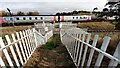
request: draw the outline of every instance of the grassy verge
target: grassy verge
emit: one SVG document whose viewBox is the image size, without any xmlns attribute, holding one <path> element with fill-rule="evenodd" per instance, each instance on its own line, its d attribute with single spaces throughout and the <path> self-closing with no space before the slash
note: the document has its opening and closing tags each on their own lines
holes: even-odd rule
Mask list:
<svg viewBox="0 0 120 68">
<path fill-rule="evenodd" d="M 118 32 L 91 32 L 92 36 L 91 35 L 91 40 L 93 40 L 95 35 L 99 35 L 98 45 L 97 43 L 98 47 L 100 47 L 103 41 L 102 41 L 105 36 L 107 36 L 111 37 L 111 40 L 109 44 L 109 48 L 112 48 L 110 49 L 117 47 L 115 46 L 119 43 L 117 42 L 120 41 L 120 33 Z M 78 26 L 80 28 L 84 28 L 96 30 L 114 30 L 115 28 L 115 24 L 108 22 L 85 22 L 87 23 L 83 22 L 85 23 L 79 23 Z"/>
<path fill-rule="evenodd" d="M 33 27 L 31 26 L 16 26 L 12 27 L 13 26 L 9 27 L 0 27 L 1 31 L 0 29 L 0 38 L 1 36 L 5 44 L 7 43 L 5 37 L 5 35 L 9 35 L 9 36 L 11 40 L 12 41 L 11 37 L 12 39 L 11 34 L 14 33 L 15 34 L 17 32 L 31 28 Z"/>
<path fill-rule="evenodd" d="M 2 37 L 6 35 L 11 35 L 9 34 L 14 33 L 20 31 L 25 30 L 29 28 L 33 28 L 30 26 L 16 26 L 14 27 L 1 27 L 0 26 L 1 30 L 0 34 Z"/>
<path fill-rule="evenodd" d="M 76 26 L 80 28 L 85 28 L 97 30 L 97 29 L 100 30 L 114 30 L 115 29 L 115 25 L 109 22 L 85 22 L 87 23 L 83 22 L 85 23 L 80 23 Z"/>
<path fill-rule="evenodd" d="M 56 35 L 44 45 L 44 48 L 47 49 L 51 50 L 57 47 L 58 45 L 59 47 L 60 41 L 60 37 L 57 35 Z"/>
</svg>

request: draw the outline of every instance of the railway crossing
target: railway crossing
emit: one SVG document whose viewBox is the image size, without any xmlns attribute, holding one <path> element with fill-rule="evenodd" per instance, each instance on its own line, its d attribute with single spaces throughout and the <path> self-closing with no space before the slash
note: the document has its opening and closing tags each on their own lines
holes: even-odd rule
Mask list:
<svg viewBox="0 0 120 68">
<path fill-rule="evenodd" d="M 113 66 L 119 66 L 120 62 L 120 57 L 119 53 L 120 49 L 120 43 L 118 43 L 118 44 L 113 55 L 110 54 L 106 52 L 108 45 L 110 41 L 110 37 L 106 36 L 104 37 L 103 42 L 100 48 L 97 48 L 97 43 L 99 36 L 97 35 L 96 34 L 93 40 L 89 39 L 91 38 L 91 34 L 79 28 L 76 28 L 75 24 L 65 25 L 67 24 L 62 24 L 61 29 L 57 31 L 60 31 L 60 39 L 62 43 L 66 48 L 69 54 L 72 59 L 73 62 L 77 68 L 85 66 L 89 67 L 92 66 L 105 66 L 101 64 L 103 63 L 101 62 L 105 62 L 103 58 L 106 56 L 109 62 L 105 63 L 108 67 Z M 0 63 L 1 67 L 8 66 L 22 66 L 27 63 L 27 62 L 30 58 L 32 54 L 33 54 L 37 47 L 39 47 L 46 43 L 53 35 L 53 29 L 55 29 L 53 25 L 49 24 L 44 25 L 47 26 L 49 26 L 47 32 L 44 29 L 40 28 L 37 27 L 37 23 L 36 26 L 34 28 L 14 33 L 16 34 L 11 34 L 13 41 L 11 39 L 7 34 L 5 37 L 7 42 L 6 43 L 3 41 L 2 37 L 0 37 L 0 41 L 1 47 L 0 51 L 5 55 L 0 55 Z M 99 53 L 98 54 L 97 56 L 95 52 Z M 96 57 L 96 61 L 95 58 L 92 57 Z M 7 49 L 10 48 L 10 50 Z M 73 26 L 72 28 L 70 27 Z M 40 32 L 43 31 L 45 32 Z M 89 43 L 91 42 L 92 44 Z M 63 27 L 65 28 L 62 28 Z M 6 44 L 7 43 L 7 46 Z M 3 57 L 4 56 L 4 59 Z M 94 62 L 96 63 L 93 63 Z"/>
</svg>

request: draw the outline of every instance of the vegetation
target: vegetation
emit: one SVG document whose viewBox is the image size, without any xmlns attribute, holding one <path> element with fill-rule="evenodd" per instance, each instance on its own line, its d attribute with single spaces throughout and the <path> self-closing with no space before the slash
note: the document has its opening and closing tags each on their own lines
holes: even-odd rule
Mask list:
<svg viewBox="0 0 120 68">
<path fill-rule="evenodd" d="M 91 32 L 92 36 L 91 35 L 91 40 L 93 40 L 95 35 L 99 35 L 99 38 L 97 46 L 100 47 L 102 45 L 103 39 L 105 36 L 109 36 L 111 39 L 109 46 L 110 51 L 114 51 L 112 50 L 115 49 L 120 39 L 120 32 L 101 32 L 95 31 L 97 32 Z M 79 22 L 78 27 L 82 28 L 86 28 L 96 30 L 114 30 L 115 28 L 115 24 L 114 24 L 107 22 L 88 22 L 90 23 L 86 22 L 88 23 L 83 22 L 85 23 L 80 23 Z"/>
<path fill-rule="evenodd" d="M 110 6 L 108 8 L 105 8 L 103 9 L 103 15 L 106 15 L 106 16 L 116 16 L 116 22 L 118 23 L 116 24 L 116 29 L 120 30 L 120 1 L 117 2 L 109 2 L 105 4 Z M 109 8 L 109 9 L 108 9 Z"/>
<path fill-rule="evenodd" d="M 36 12 L 28 12 L 27 15 L 39 15 L 39 12 L 35 11 Z"/>
<path fill-rule="evenodd" d="M 3 11 L 0 11 L 0 16 L 8 16 L 12 15 L 12 16 L 16 15 L 20 16 L 27 15 L 25 16 L 30 15 L 39 15 L 39 12 L 37 11 L 30 12 L 26 13 L 21 11 L 19 11 L 15 14 Z"/>
<path fill-rule="evenodd" d="M 29 16 L 34 15 L 39 15 L 39 12 L 35 11 L 34 12 L 30 12 L 26 13 L 20 11 L 16 14 L 19 15 L 31 15 Z"/>
<path fill-rule="evenodd" d="M 77 26 L 80 28 L 86 28 L 96 30 L 114 30 L 115 29 L 115 25 L 111 23 L 107 22 L 88 22 L 90 23 L 86 22 L 87 23 L 83 22 L 85 23 L 79 23 Z"/>
<path fill-rule="evenodd" d="M 16 26 L 14 27 L 2 27 L 0 31 L 0 37 L 2 37 L 5 44 L 6 44 L 5 35 L 9 35 L 11 39 L 11 34 L 14 33 L 24 30 L 25 30 L 29 28 L 33 28 L 30 26 Z"/>
<path fill-rule="evenodd" d="M 19 11 L 18 13 L 17 11 L 17 14 L 18 16 L 23 15 L 25 15 L 24 12 Z"/>
<path fill-rule="evenodd" d="M 5 16 L 9 15 L 9 13 L 4 11 L 1 11 L 0 14 L 0 16 Z"/>
<path fill-rule="evenodd" d="M 90 13 L 92 12 L 89 11 L 77 11 L 76 10 L 69 12 L 65 12 L 59 13 L 59 12 L 55 14 L 58 15 L 92 15 Z M 102 14 L 100 13 L 102 12 L 95 12 L 95 11 L 91 13 L 98 15 Z M 97 10 L 97 8 L 94 8 L 94 10 Z"/>
<path fill-rule="evenodd" d="M 57 36 L 53 38 L 47 42 L 44 46 L 46 49 L 52 50 L 52 49 L 57 47 L 57 45 L 58 47 L 60 43 L 60 39 L 59 36 Z"/>
<path fill-rule="evenodd" d="M 7 35 L 11 36 L 12 33 L 15 33 L 20 31 L 25 30 L 29 28 L 33 28 L 30 26 L 17 26 L 13 27 L 2 27 L 0 31 L 1 31 L 0 34 L 0 35 L 3 39 L 5 43 L 6 42 L 5 39 L 5 35 Z"/>
</svg>

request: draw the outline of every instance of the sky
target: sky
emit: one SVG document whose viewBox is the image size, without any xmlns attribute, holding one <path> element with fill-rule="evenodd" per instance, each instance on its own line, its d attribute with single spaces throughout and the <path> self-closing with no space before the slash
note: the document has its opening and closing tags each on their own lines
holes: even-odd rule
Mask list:
<svg viewBox="0 0 120 68">
<path fill-rule="evenodd" d="M 0 0 L 0 10 L 4 10 L 7 11 L 6 8 L 9 8 L 13 14 L 14 13 L 15 13 L 19 11 L 27 12 L 30 11 L 37 11 L 41 13 L 39 14 L 54 14 L 58 12 L 69 12 L 75 10 L 83 10 L 90 11 L 94 10 L 92 9 L 96 7 L 99 9 L 96 11 L 103 11 L 101 10 L 105 7 L 104 6 L 107 2 L 107 0 L 8 0 L 10 1 L 6 0 Z"/>
<path fill-rule="evenodd" d="M 120 0 L 106 0 L 110 2 L 115 2 L 120 1 Z"/>
</svg>

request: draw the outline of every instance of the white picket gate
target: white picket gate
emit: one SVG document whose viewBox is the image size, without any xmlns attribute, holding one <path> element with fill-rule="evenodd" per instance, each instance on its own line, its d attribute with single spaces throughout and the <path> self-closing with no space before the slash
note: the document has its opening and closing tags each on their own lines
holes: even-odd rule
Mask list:
<svg viewBox="0 0 120 68">
<path fill-rule="evenodd" d="M 42 34 L 36 31 L 34 27 L 33 29 L 24 30 L 19 32 L 13 33 L 12 32 L 11 36 L 5 35 L 5 39 L 4 41 L 2 37 L 0 37 L 0 65 L 1 67 L 10 66 L 12 67 L 17 66 L 19 67 L 24 65 L 29 59 L 31 56 L 33 52 L 34 54 L 35 49 L 39 46 L 45 44 L 49 38 L 53 36 L 53 32 L 52 30 L 48 32 L 46 36 L 42 36 Z"/>
<path fill-rule="evenodd" d="M 96 47 L 96 46 L 98 39 L 99 36 L 97 35 L 96 34 L 92 43 L 92 45 L 90 44 L 89 43 L 91 36 L 91 34 L 86 32 L 81 29 L 77 28 L 73 28 L 71 29 L 66 29 L 64 30 L 63 28 L 60 32 L 60 35 L 62 43 L 64 44 L 72 59 L 76 67 L 79 68 L 80 66 L 80 68 L 84 66 L 85 67 L 86 65 L 86 68 L 89 68 L 91 66 L 92 62 L 94 63 L 94 68 L 97 68 L 95 67 L 99 68 L 99 67 L 104 65 L 100 64 L 103 62 L 103 59 L 105 55 L 109 60 L 109 62 L 107 62 L 108 66 L 107 64 L 107 68 L 111 68 L 109 67 L 113 68 L 114 66 L 114 68 L 118 66 L 120 63 L 120 41 L 119 44 L 118 43 L 117 47 L 113 55 L 113 56 L 106 52 L 108 45 L 110 41 L 110 37 L 106 36 L 104 38 L 102 45 L 100 49 Z M 96 51 L 98 54 L 96 58 L 96 60 L 93 57 L 95 54 Z M 95 60 L 94 62 L 93 61 L 94 60 Z"/>
</svg>

